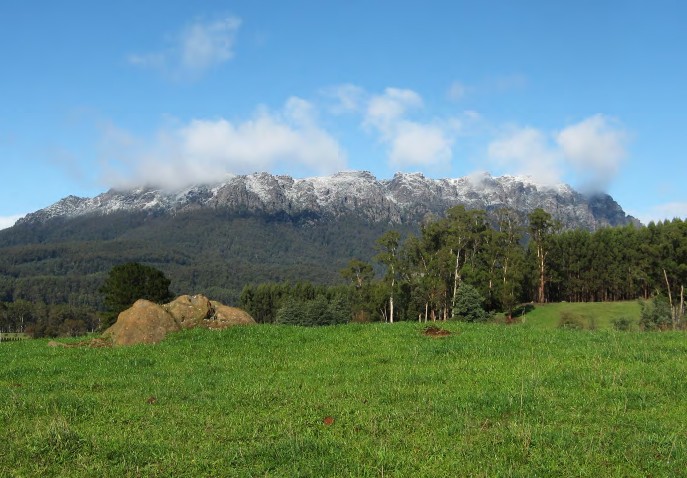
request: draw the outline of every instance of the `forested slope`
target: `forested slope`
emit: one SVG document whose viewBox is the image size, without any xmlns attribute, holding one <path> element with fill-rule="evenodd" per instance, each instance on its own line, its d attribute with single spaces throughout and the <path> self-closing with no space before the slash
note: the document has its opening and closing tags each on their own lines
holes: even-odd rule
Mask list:
<svg viewBox="0 0 687 478">
<path fill-rule="evenodd" d="M 389 226 L 382 223 L 372 223 L 351 217 L 340 218 L 335 221 L 315 221 L 306 216 L 294 217 L 283 215 L 249 214 L 234 214 L 219 210 L 201 210 L 172 216 L 123 213 L 97 217 L 80 217 L 68 220 L 56 220 L 41 224 L 22 225 L 0 233 L 0 300 L 7 301 L 21 299 L 51 303 L 99 306 L 101 298 L 97 291 L 112 265 L 133 261 L 153 265 L 167 274 L 172 281 L 172 291 L 180 293 L 202 293 L 226 303 L 235 303 L 244 284 L 250 282 L 275 281 L 309 281 L 327 283 L 340 281 L 339 272 L 351 257 L 369 260 L 374 253 L 374 242 Z"/>
</svg>

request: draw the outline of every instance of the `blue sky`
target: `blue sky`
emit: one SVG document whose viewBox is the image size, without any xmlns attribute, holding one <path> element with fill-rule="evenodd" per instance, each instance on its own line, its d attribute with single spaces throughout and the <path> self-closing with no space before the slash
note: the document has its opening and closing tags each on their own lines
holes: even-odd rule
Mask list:
<svg viewBox="0 0 687 478">
<path fill-rule="evenodd" d="M 174 186 L 221 179 L 225 175 L 266 171 L 300 177 L 329 174 L 343 169 L 364 169 L 389 179 L 395 171 L 420 171 L 431 177 L 459 177 L 486 170 L 494 175 L 529 174 L 544 185 L 564 181 L 582 190 L 605 190 L 640 220 L 687 217 L 686 159 L 687 141 L 687 1 L 631 1 L 369 1 L 120 1 L 114 2 L 25 0 L 0 4 L 0 158 L 4 180 L 0 192 L 0 227 L 6 227 L 17 217 L 49 205 L 68 195 L 93 196 L 113 187 L 152 183 Z"/>
</svg>

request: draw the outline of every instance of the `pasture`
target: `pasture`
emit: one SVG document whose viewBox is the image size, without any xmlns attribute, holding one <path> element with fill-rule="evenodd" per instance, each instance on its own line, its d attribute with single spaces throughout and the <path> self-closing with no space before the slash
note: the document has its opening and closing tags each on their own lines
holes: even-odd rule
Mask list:
<svg viewBox="0 0 687 478">
<path fill-rule="evenodd" d="M 266 325 L 234 328 L 222 331 L 192 330 L 172 335 L 158 345 L 121 348 L 49 348 L 45 339 L 0 345 L 0 464 L 4 476 L 134 477 L 263 476 L 277 477 L 564 476 L 684 476 L 687 468 L 687 359 L 687 341 L 684 333 L 619 332 L 603 327 L 593 331 L 563 330 L 549 327 L 533 314 L 521 325 L 437 323 L 451 335 L 426 336 L 424 323 L 358 324 L 315 328 Z"/>
</svg>

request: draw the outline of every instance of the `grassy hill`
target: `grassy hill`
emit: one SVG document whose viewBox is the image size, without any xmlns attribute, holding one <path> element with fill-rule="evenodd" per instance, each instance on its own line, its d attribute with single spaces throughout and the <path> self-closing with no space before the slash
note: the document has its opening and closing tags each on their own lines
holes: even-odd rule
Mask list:
<svg viewBox="0 0 687 478">
<path fill-rule="evenodd" d="M 350 325 L 318 328 L 260 325 L 216 332 L 203 330 L 181 332 L 156 345 L 125 348 L 51 348 L 41 339 L 0 345 L 0 469 L 8 476 L 165 476 L 186 477 L 209 476 L 359 476 L 684 476 L 687 465 L 687 381 L 687 344 L 684 333 L 653 333 L 546 329 L 546 319 L 533 315 L 520 325 L 439 324 L 452 334 L 438 338 L 423 335 L 424 325 L 414 323 Z"/>
<path fill-rule="evenodd" d="M 559 327 L 562 317 L 571 317 L 579 322 L 582 329 L 598 329 L 603 330 L 614 329 L 613 321 L 624 318 L 630 322 L 630 328 L 637 331 L 641 312 L 640 303 L 636 301 L 620 301 L 616 302 L 558 303 L 536 304 L 522 316 L 517 318 L 538 328 L 551 329 Z"/>
</svg>

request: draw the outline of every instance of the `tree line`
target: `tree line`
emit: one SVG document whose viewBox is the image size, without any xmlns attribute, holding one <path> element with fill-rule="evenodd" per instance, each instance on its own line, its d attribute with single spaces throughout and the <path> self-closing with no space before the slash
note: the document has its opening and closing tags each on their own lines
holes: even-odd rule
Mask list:
<svg viewBox="0 0 687 478">
<path fill-rule="evenodd" d="M 456 206 L 448 211 L 445 218 L 423 224 L 419 234 L 411 234 L 404 238 L 396 231 L 385 232 L 376 242 L 376 255 L 372 263 L 353 258 L 341 273 L 346 282 L 344 288 L 282 283 L 267 283 L 245 286 L 240 303 L 260 322 L 275 322 L 283 302 L 288 299 L 306 302 L 318 296 L 343 297 L 350 308 L 349 319 L 363 321 L 477 319 L 487 316 L 478 312 L 473 304 L 478 303 L 487 312 L 502 312 L 510 318 L 516 308 L 526 303 L 610 301 L 658 298 L 656 302 L 670 316 L 661 328 L 682 326 L 684 315 L 684 285 L 687 281 L 687 222 L 678 219 L 650 224 L 646 227 L 629 226 L 604 228 L 597 231 L 566 230 L 543 209 L 532 211 L 524 225 L 513 210 L 501 209 L 490 218 L 485 211 Z M 647 307 L 643 308 L 647 315 L 656 314 Z M 465 296 L 472 298 L 466 310 Z"/>
<path fill-rule="evenodd" d="M 342 271 L 330 266 L 339 276 L 339 283 L 285 282 L 264 282 L 246 285 L 237 300 L 258 322 L 306 325 L 323 325 L 354 321 L 441 320 L 456 319 L 473 321 L 484 320 L 493 312 L 502 312 L 510 318 L 516 309 L 532 302 L 574 302 L 655 299 L 642 307 L 643 328 L 681 328 L 684 324 L 684 285 L 687 281 L 687 222 L 679 219 L 639 226 L 607 228 L 596 231 L 566 230 L 546 212 L 540 209 L 533 211 L 524 224 L 513 210 L 501 209 L 489 215 L 484 211 L 457 206 L 447 211 L 446 217 L 423 223 L 418 233 L 404 236 L 399 231 L 388 231 L 377 238 L 373 261 L 351 259 Z M 55 304 L 17 299 L 0 302 L 0 331 L 29 333 L 34 336 L 77 335 L 110 325 L 119 312 L 142 296 L 158 301 L 171 299 L 170 280 L 154 267 L 131 263 L 113 267 L 96 292 L 100 306 L 79 303 Z M 221 278 L 216 278 L 218 288 L 223 286 Z M 142 290 L 132 290 L 137 283 Z"/>
</svg>

